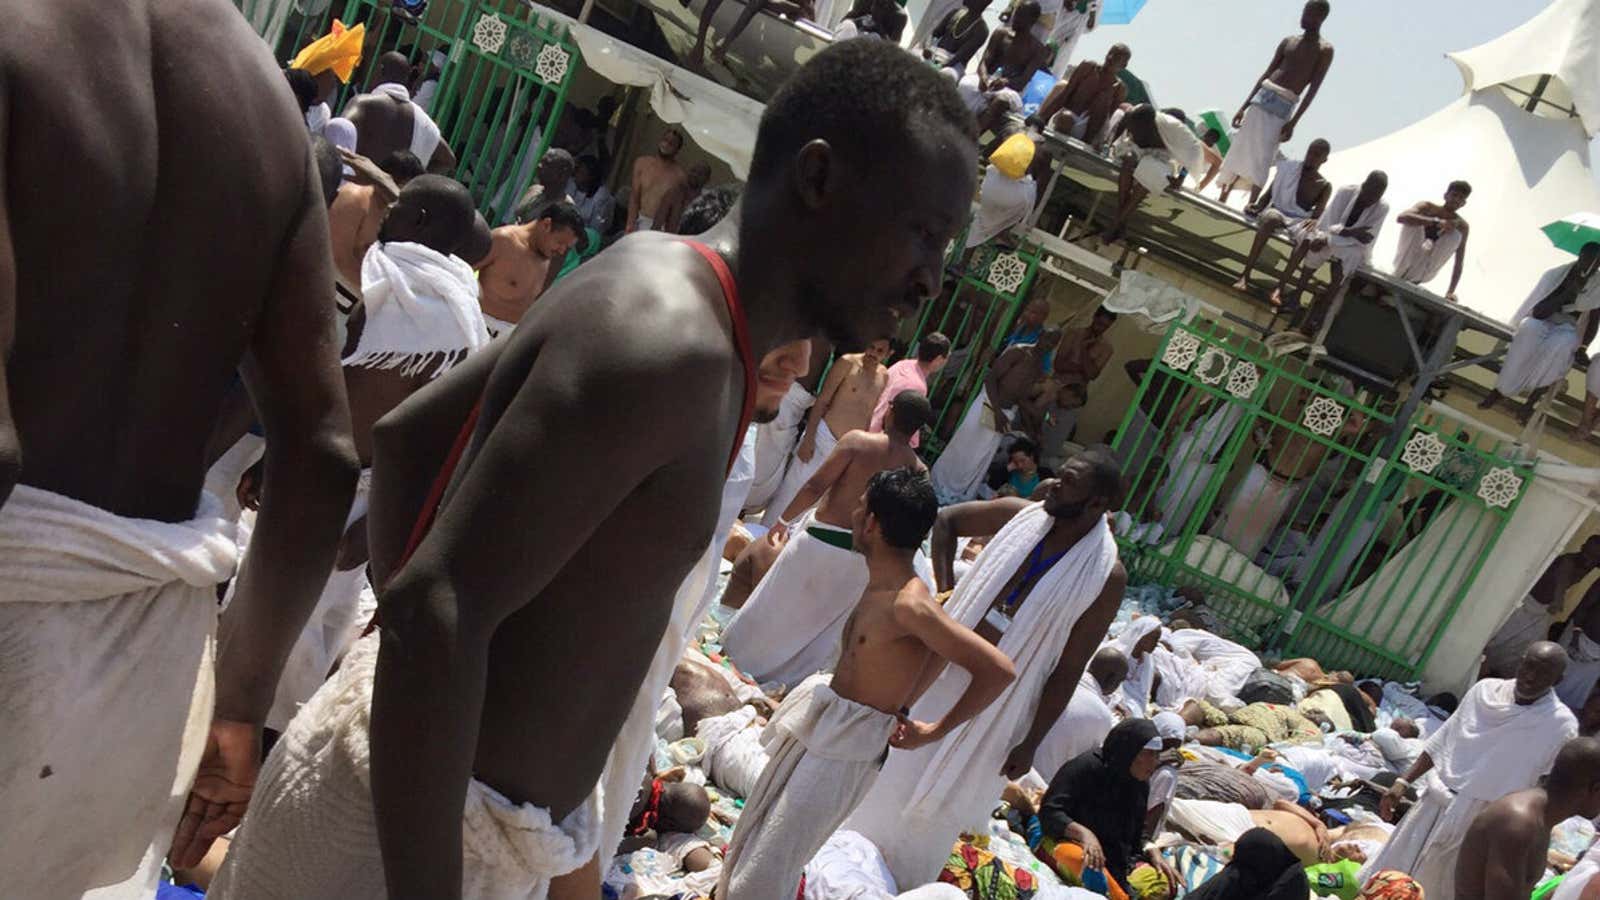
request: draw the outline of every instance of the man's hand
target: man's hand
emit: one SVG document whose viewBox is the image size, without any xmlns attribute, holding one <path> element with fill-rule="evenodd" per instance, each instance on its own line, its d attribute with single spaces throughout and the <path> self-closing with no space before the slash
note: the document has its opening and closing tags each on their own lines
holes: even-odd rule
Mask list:
<svg viewBox="0 0 1600 900">
<path fill-rule="evenodd" d="M 1232 128 L 1237 129 L 1242 127 L 1245 114 L 1247 107 L 1242 107 L 1236 114 L 1232 121 Z"/>
<path fill-rule="evenodd" d="M 1157 870 L 1166 880 L 1173 893 L 1175 893 L 1179 886 L 1185 884 L 1184 880 L 1177 870 L 1165 861 L 1158 849 L 1152 848 L 1147 851 L 1146 857 L 1151 866 Z"/>
<path fill-rule="evenodd" d="M 1291 121 L 1285 123 L 1280 132 L 1280 138 L 1281 142 L 1287 142 L 1293 139 L 1295 124 Z"/>
<path fill-rule="evenodd" d="M 802 440 L 796 451 L 796 456 L 803 462 L 809 462 L 815 454 L 815 434 L 813 432 L 808 434 Z"/>
<path fill-rule="evenodd" d="M 1445 299 L 1450 302 L 1458 302 L 1457 294 L 1452 290 L 1445 295 Z"/>
<path fill-rule="evenodd" d="M 934 724 L 913 720 L 905 716 L 899 716 L 899 724 L 891 736 L 889 744 L 897 749 L 912 750 L 932 743 L 940 739 L 938 727 Z"/>
<path fill-rule="evenodd" d="M 1342 235 L 1343 236 L 1352 238 L 1363 244 L 1369 244 L 1374 240 L 1373 235 L 1370 229 L 1363 227 L 1358 228 L 1350 228 L 1343 230 Z"/>
<path fill-rule="evenodd" d="M 1402 781 L 1397 781 L 1381 796 L 1379 808 L 1379 815 L 1384 821 L 1392 823 L 1396 821 L 1396 807 L 1403 799 L 1406 786 Z"/>
<path fill-rule="evenodd" d="M 1011 750 L 1005 761 L 1001 774 L 1008 779 L 1013 780 L 1019 779 L 1028 773 L 1033 767 L 1033 761 L 1037 746 L 1025 740 Z"/>
<path fill-rule="evenodd" d="M 259 725 L 216 718 L 212 723 L 205 750 L 183 814 L 176 830 L 168 855 L 170 864 L 177 869 L 192 868 L 201 862 L 215 839 L 236 827 L 242 818 L 255 783 L 260 763 L 261 729 Z"/>
</svg>

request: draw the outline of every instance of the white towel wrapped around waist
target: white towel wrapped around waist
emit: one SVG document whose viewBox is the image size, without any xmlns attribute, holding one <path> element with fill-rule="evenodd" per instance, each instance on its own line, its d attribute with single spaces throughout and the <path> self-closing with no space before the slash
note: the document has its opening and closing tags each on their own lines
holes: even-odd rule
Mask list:
<svg viewBox="0 0 1600 900">
<path fill-rule="evenodd" d="M 217 606 L 215 586 L 233 574 L 237 557 L 233 525 L 214 496 L 202 495 L 198 514 L 188 522 L 172 523 L 121 517 L 68 497 L 21 484 L 0 511 L 0 749 L 0 817 L 7 823 L 0 858 L 7 896 L 77 896 L 96 887 L 129 896 L 153 894 L 160 866 L 203 750 L 212 710 L 214 630 Z"/>
<path fill-rule="evenodd" d="M 1233 132 L 1229 151 L 1220 170 L 1218 181 L 1225 185 L 1235 178 L 1245 183 L 1239 186 L 1265 186 L 1270 168 L 1274 164 L 1282 138 L 1281 131 L 1291 115 L 1283 111 L 1284 104 L 1291 112 L 1299 97 L 1267 79 L 1252 98 L 1240 127 Z"/>
<path fill-rule="evenodd" d="M 302 900 L 385 900 L 387 895 L 371 795 L 370 766 L 370 708 L 380 637 L 376 632 L 356 642 L 335 676 L 301 709 L 261 770 L 249 813 L 234 839 L 224 865 L 207 895 L 213 900 L 233 898 L 292 897 Z M 511 801 L 475 778 L 469 782 L 463 816 L 463 900 L 520 900 L 545 897 L 551 880 L 575 870 L 592 858 L 599 844 L 600 794 L 598 790 L 557 825 L 545 809 Z"/>
<path fill-rule="evenodd" d="M 406 377 L 437 377 L 489 342 L 488 327 L 480 309 L 478 279 L 470 266 L 461 259 L 413 242 L 375 242 L 362 260 L 361 275 L 365 321 L 355 350 L 341 362 L 348 367 L 382 370 L 396 369 Z"/>
</svg>

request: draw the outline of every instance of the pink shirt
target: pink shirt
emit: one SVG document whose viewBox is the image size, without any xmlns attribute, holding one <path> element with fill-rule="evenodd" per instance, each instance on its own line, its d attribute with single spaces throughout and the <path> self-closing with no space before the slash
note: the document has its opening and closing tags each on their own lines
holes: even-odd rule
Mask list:
<svg viewBox="0 0 1600 900">
<path fill-rule="evenodd" d="M 874 409 L 869 425 L 869 432 L 882 432 L 885 415 L 894 397 L 907 390 L 927 395 L 927 381 L 920 368 L 917 360 L 913 358 L 900 361 L 889 367 L 887 383 Z M 913 435 L 909 444 L 914 448 L 919 447 L 920 435 Z"/>
</svg>

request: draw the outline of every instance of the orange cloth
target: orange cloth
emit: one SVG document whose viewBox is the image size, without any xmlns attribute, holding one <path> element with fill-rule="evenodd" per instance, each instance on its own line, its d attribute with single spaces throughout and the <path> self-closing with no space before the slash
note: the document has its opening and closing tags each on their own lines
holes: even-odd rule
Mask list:
<svg viewBox="0 0 1600 900">
<path fill-rule="evenodd" d="M 1040 846 L 1040 854 L 1048 854 L 1047 860 L 1067 882 L 1071 886 L 1083 886 L 1084 852 L 1082 845 L 1068 842 L 1055 843 L 1047 839 Z M 1130 900 L 1124 889 L 1112 879 L 1107 876 L 1107 896 L 1112 900 Z"/>
<path fill-rule="evenodd" d="M 290 64 L 290 68 L 304 69 L 314 76 L 331 69 L 342 83 L 348 83 L 361 58 L 365 31 L 364 23 L 347 29 L 340 20 L 335 19 L 330 33 L 319 38 L 301 50 Z"/>
</svg>

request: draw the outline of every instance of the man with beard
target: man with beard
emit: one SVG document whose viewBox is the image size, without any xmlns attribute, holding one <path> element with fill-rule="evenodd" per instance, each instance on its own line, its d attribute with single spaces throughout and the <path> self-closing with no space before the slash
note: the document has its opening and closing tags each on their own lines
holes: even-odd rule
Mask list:
<svg viewBox="0 0 1600 900">
<path fill-rule="evenodd" d="M 1122 473 L 1107 448 L 1090 448 L 1068 462 L 1042 504 L 1011 498 L 955 505 L 942 509 L 934 531 L 935 569 L 941 590 L 952 584 L 955 537 L 995 534 L 944 607 L 952 618 L 995 645 L 1012 660 L 1017 678 L 990 707 L 931 747 L 891 753 L 880 777 L 843 828 L 859 832 L 878 846 L 900 885 L 932 882 L 960 831 L 982 828 L 1007 779 L 1017 780 L 1031 769 L 1040 744 L 1064 712 L 1119 605 L 1127 579 L 1105 516 L 1122 505 Z M 926 720 L 955 701 L 967 683 L 964 674 L 949 669 L 923 672 L 934 683 L 908 713 L 912 720 Z"/>
<path fill-rule="evenodd" d="M 218 897 L 378 898 L 543 897 L 564 874 L 561 896 L 598 896 L 602 798 L 595 790 L 682 596 L 699 599 L 703 582 L 687 576 L 708 559 L 724 482 L 746 425 L 765 395 L 755 364 L 775 348 L 818 331 L 855 342 L 890 329 L 938 286 L 944 247 L 961 226 L 973 196 L 976 165 L 971 118 L 945 78 L 899 48 L 875 42 L 849 42 L 814 56 L 765 107 L 741 209 L 696 242 L 659 234 L 622 240 L 551 289 L 515 331 L 415 395 L 377 429 L 378 462 L 370 526 L 373 581 L 381 587 L 379 629 L 358 642 L 333 680 L 301 712 L 266 764 L 255 801 L 212 891 Z M 917 227 L 887 228 L 882 217 L 860 215 L 866 202 Z M 934 196 L 914 189 L 930 182 L 958 186 Z M 635 785 L 640 771 L 615 773 Z"/>
<path fill-rule="evenodd" d="M 559 201 L 544 208 L 537 219 L 523 224 L 503 226 L 493 230 L 489 254 L 478 263 L 482 310 L 489 334 L 495 336 L 513 329 L 545 289 L 552 264 L 564 258 L 569 250 L 585 236 L 583 218 L 572 203 Z"/>
</svg>

